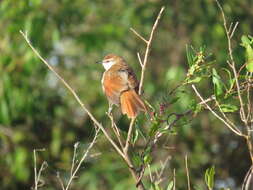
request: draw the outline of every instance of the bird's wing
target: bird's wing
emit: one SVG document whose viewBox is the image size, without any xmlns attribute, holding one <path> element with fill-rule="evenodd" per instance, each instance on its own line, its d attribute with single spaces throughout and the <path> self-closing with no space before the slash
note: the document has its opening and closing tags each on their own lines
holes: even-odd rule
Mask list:
<svg viewBox="0 0 253 190">
<path fill-rule="evenodd" d="M 138 90 L 139 83 L 135 74 L 132 68 L 127 65 L 126 65 L 120 69 L 119 70 L 120 74 L 122 79 L 125 80 L 128 87 L 128 89 L 133 89 Z"/>
</svg>

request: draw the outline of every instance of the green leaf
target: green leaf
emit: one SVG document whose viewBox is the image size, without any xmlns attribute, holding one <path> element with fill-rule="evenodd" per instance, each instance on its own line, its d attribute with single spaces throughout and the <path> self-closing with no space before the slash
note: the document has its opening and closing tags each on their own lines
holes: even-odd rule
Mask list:
<svg viewBox="0 0 253 190">
<path fill-rule="evenodd" d="M 253 50 L 251 46 L 249 44 L 246 48 L 246 63 L 247 63 L 246 67 L 249 72 L 253 72 Z"/>
<path fill-rule="evenodd" d="M 230 104 L 221 104 L 220 107 L 222 111 L 223 112 L 227 112 L 225 113 L 230 112 L 234 112 L 238 110 L 238 107 L 234 105 Z"/>
<path fill-rule="evenodd" d="M 174 183 L 172 180 L 168 185 L 166 190 L 172 190 Z"/>
<path fill-rule="evenodd" d="M 144 152 L 144 163 L 147 164 L 151 163 L 152 159 L 151 152 L 151 147 L 147 147 Z"/>
<path fill-rule="evenodd" d="M 153 137 L 159 128 L 160 123 L 157 118 L 154 119 L 156 120 L 152 122 L 152 125 L 149 132 L 149 136 L 152 137 Z"/>
<path fill-rule="evenodd" d="M 152 160 L 152 158 L 150 154 L 148 154 L 144 156 L 144 163 L 146 164 L 150 164 Z"/>
<path fill-rule="evenodd" d="M 170 102 L 170 104 L 173 104 L 177 102 L 180 98 L 181 97 L 176 97 L 172 98 L 172 100 Z"/>
<path fill-rule="evenodd" d="M 212 167 L 207 169 L 205 172 L 205 182 L 209 189 L 209 190 L 213 189 L 214 185 L 214 178 L 215 172 L 215 168 L 213 165 Z"/>
<path fill-rule="evenodd" d="M 156 182 L 151 184 L 152 188 L 152 190 L 163 190 L 159 187 L 159 183 Z"/>
<path fill-rule="evenodd" d="M 141 156 L 137 153 L 136 152 L 132 152 L 132 158 L 134 165 L 138 166 L 138 167 L 142 164 L 142 160 Z"/>
<path fill-rule="evenodd" d="M 188 85 L 190 83 L 199 83 L 201 81 L 202 77 L 197 77 L 193 79 L 187 81 Z"/>
<path fill-rule="evenodd" d="M 187 45 L 186 46 L 186 53 L 187 59 L 189 66 L 192 66 L 194 63 L 194 57 L 195 57 L 191 48 Z"/>
<path fill-rule="evenodd" d="M 241 38 L 242 43 L 241 44 L 246 50 L 245 54 L 246 60 L 246 67 L 249 72 L 253 72 L 253 54 L 252 43 L 253 45 L 252 37 L 246 37 L 248 36 L 244 35 Z M 250 38 L 252 39 L 250 40 L 249 38 Z"/>
<path fill-rule="evenodd" d="M 222 70 L 224 70 L 228 75 L 229 79 L 228 83 L 229 81 L 229 89 L 230 89 L 234 86 L 235 80 L 232 76 L 231 72 L 227 69 L 226 68 L 222 68 Z"/>
<path fill-rule="evenodd" d="M 133 143 L 134 145 L 137 141 L 139 136 L 139 131 L 136 127 L 134 134 L 133 135 Z"/>
<path fill-rule="evenodd" d="M 245 47 L 248 45 L 250 45 L 251 41 L 249 39 L 246 35 L 243 35 L 241 38 L 242 44 L 241 45 Z"/>
<path fill-rule="evenodd" d="M 220 76 L 219 76 L 217 72 L 213 67 L 212 72 L 212 80 L 214 87 L 214 92 L 216 97 L 220 97 L 222 96 L 224 91 L 223 92 L 224 86 L 224 85 L 222 81 Z"/>
</svg>

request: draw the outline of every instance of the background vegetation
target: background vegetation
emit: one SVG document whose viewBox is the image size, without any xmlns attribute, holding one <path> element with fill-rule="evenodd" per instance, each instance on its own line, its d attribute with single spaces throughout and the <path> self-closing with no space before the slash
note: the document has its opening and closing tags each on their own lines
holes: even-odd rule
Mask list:
<svg viewBox="0 0 253 190">
<path fill-rule="evenodd" d="M 73 98 L 57 79 L 41 62 L 30 49 L 19 32 L 20 29 L 26 31 L 32 43 L 48 61 L 74 88 L 88 107 L 105 126 L 110 126 L 110 121 L 105 113 L 108 107 L 107 100 L 103 94 L 100 82 L 103 70 L 102 65 L 92 64 L 102 59 L 108 53 L 114 53 L 123 56 L 134 69 L 139 77 L 140 69 L 136 54 L 138 50 L 143 56 L 145 48 L 144 44 L 129 30 L 131 26 L 144 36 L 148 36 L 153 23 L 158 12 L 162 5 L 166 7 L 165 11 L 155 35 L 150 56 L 144 85 L 145 97 L 156 109 L 160 109 L 161 104 L 172 99 L 168 92 L 184 80 L 188 67 L 185 50 L 186 44 L 190 44 L 197 48 L 204 45 L 207 52 L 213 53 L 216 69 L 225 66 L 227 57 L 227 42 L 223 28 L 221 15 L 217 6 L 213 0 L 189 0 L 179 1 L 151 0 L 147 1 L 113 0 L 107 2 L 99 0 L 57 0 L 53 1 L 47 0 L 2 0 L 0 4 L 0 90 L 0 177 L 1 189 L 28 189 L 34 185 L 33 162 L 33 149 L 43 148 L 47 150 L 38 154 L 38 164 L 47 161 L 48 166 L 43 175 L 44 184 L 43 189 L 59 189 L 59 184 L 57 180 L 57 171 L 64 178 L 68 178 L 73 152 L 73 146 L 78 141 L 84 149 L 94 136 L 95 131 L 92 123 Z M 191 182 L 195 188 L 205 189 L 204 174 L 206 169 L 215 164 L 215 184 L 217 188 L 224 187 L 234 189 L 239 188 L 250 165 L 250 158 L 244 140 L 235 136 L 208 112 L 204 111 L 186 122 L 182 122 L 173 127 L 173 132 L 159 140 L 158 147 L 154 150 L 152 163 L 155 169 L 161 160 L 169 159 L 164 174 L 166 183 L 173 179 L 173 169 L 175 168 L 178 189 L 186 189 L 187 182 L 184 164 L 184 157 L 187 153 Z M 134 189 L 134 183 L 125 165 L 104 137 L 100 135 L 91 155 L 78 173 L 78 177 L 73 184 L 72 189 Z M 240 39 L 243 34 L 252 34 L 251 30 L 253 26 L 252 14 L 253 6 L 252 1 L 248 0 L 241 1 L 232 0 L 221 2 L 225 12 L 230 21 L 240 21 L 234 37 L 234 54 L 236 61 L 243 64 L 245 60 L 244 50 L 240 43 Z M 173 106 L 167 107 L 168 111 L 182 113 L 191 107 L 192 103 L 197 100 L 191 88 L 187 88 L 177 94 L 180 98 Z M 212 95 L 214 88 L 209 80 L 200 84 L 199 88 L 204 96 Z M 115 117 L 123 131 L 128 129 L 128 120 L 115 112 Z M 147 123 L 145 127 L 151 127 Z"/>
</svg>

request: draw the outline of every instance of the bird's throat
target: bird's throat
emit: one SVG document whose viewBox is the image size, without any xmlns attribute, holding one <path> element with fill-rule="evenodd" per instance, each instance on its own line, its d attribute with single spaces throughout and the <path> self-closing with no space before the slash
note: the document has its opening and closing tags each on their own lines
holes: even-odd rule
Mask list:
<svg viewBox="0 0 253 190">
<path fill-rule="evenodd" d="M 114 61 L 109 61 L 111 62 L 102 63 L 104 68 L 106 69 L 104 70 L 108 70 L 116 63 Z"/>
</svg>

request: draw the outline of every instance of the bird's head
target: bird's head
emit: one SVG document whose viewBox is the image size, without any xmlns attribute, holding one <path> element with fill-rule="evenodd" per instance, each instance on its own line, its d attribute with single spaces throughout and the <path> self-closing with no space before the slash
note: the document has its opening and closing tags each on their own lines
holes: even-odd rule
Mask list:
<svg viewBox="0 0 253 190">
<path fill-rule="evenodd" d="M 114 64 L 124 62 L 123 58 L 114 54 L 109 54 L 105 56 L 102 62 L 103 66 L 105 69 L 106 70 L 110 69 Z"/>
</svg>

